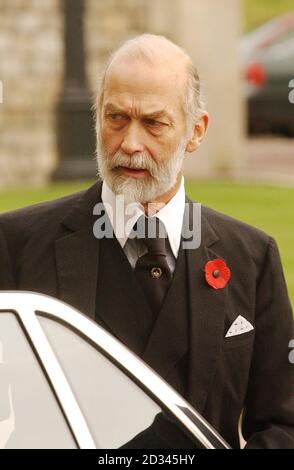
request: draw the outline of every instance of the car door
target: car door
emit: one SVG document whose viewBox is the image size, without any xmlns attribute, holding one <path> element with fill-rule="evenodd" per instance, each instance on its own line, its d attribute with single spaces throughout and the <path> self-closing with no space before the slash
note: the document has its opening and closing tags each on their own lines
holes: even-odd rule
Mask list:
<svg viewBox="0 0 294 470">
<path fill-rule="evenodd" d="M 50 297 L 27 292 L 1 292 L 0 300 L 0 448 L 154 448 L 230 448 L 217 433 L 189 404 L 148 366 L 115 338 L 87 317 L 64 303 Z"/>
</svg>

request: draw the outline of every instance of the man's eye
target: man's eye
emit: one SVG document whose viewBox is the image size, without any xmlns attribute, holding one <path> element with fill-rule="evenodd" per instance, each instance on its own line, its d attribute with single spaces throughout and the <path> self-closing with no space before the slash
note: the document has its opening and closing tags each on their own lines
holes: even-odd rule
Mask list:
<svg viewBox="0 0 294 470">
<path fill-rule="evenodd" d="M 110 114 L 109 117 L 114 121 L 120 121 L 124 119 L 126 119 L 124 118 L 126 117 L 121 114 Z"/>
<path fill-rule="evenodd" d="M 157 127 L 164 126 L 164 123 L 161 122 L 154 119 L 145 119 L 146 124 L 152 127 Z"/>
</svg>

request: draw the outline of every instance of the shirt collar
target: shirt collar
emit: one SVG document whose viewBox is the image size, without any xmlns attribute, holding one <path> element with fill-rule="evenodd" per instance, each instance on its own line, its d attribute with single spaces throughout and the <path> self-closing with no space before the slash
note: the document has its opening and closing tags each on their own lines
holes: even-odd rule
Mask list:
<svg viewBox="0 0 294 470">
<path fill-rule="evenodd" d="M 123 203 L 123 198 L 115 195 L 104 179 L 102 187 L 102 201 L 113 228 L 116 237 L 122 247 L 124 247 L 133 228 L 139 217 L 144 214 L 143 206 L 139 203 L 133 203 L 126 208 Z M 161 220 L 164 225 L 167 233 L 171 249 L 175 257 L 177 258 L 180 245 L 183 220 L 185 205 L 185 198 L 184 177 L 182 176 L 180 188 L 170 201 L 154 214 Z"/>
</svg>

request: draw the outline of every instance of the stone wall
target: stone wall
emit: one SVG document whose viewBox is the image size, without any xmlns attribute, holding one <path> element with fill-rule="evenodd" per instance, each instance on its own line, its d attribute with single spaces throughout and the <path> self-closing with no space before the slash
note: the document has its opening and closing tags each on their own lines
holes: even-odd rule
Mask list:
<svg viewBox="0 0 294 470">
<path fill-rule="evenodd" d="M 85 24 L 86 42 L 86 56 L 87 68 L 90 85 L 92 90 L 96 91 L 101 71 L 101 67 L 111 52 L 116 48 L 125 40 L 144 32 L 148 29 L 147 25 L 148 21 L 148 0 L 109 0 L 105 1 L 87 0 Z"/>
<path fill-rule="evenodd" d="M 2 187 L 17 183 L 41 183 L 46 181 L 55 163 L 55 142 L 52 130 L 54 117 L 53 110 L 56 96 L 59 88 L 62 71 L 62 25 L 59 7 L 59 0 L 0 0 L 0 78 L 3 84 L 3 102 L 0 106 L 0 183 Z"/>
</svg>

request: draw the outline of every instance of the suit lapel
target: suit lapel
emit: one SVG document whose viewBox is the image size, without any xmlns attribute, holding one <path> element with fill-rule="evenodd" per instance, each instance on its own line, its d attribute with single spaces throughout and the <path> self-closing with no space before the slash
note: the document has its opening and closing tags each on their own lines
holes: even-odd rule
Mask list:
<svg viewBox="0 0 294 470">
<path fill-rule="evenodd" d="M 94 221 L 93 210 L 95 204 L 101 201 L 101 182 L 98 182 L 83 194 L 71 211 L 65 218 L 62 223 L 64 230 L 62 234 L 55 242 L 55 250 L 60 299 L 68 303 L 94 319 L 95 317 L 95 306 L 98 264 L 99 248 L 99 240 L 94 237 L 93 230 Z"/>
<path fill-rule="evenodd" d="M 60 298 L 94 319 L 95 313 L 95 300 L 97 276 L 97 268 L 99 248 L 98 240 L 94 239 L 93 233 L 87 229 L 83 229 L 74 233 L 56 240 L 55 245 L 58 277 L 60 290 Z"/>
<path fill-rule="evenodd" d="M 227 288 L 215 290 L 208 285 L 205 279 L 204 270 L 205 264 L 210 260 L 217 258 L 223 258 L 214 251 L 211 247 L 219 238 L 205 217 L 203 208 L 202 207 L 201 220 L 201 243 L 198 249 L 187 249 L 186 254 L 188 274 L 188 286 L 190 310 L 190 359 L 187 398 L 199 412 L 202 412 L 212 381 L 217 365 L 223 339 L 225 319 L 225 304 L 227 293 Z M 192 211 L 190 209 L 190 227 L 191 225 L 191 215 Z"/>
</svg>

